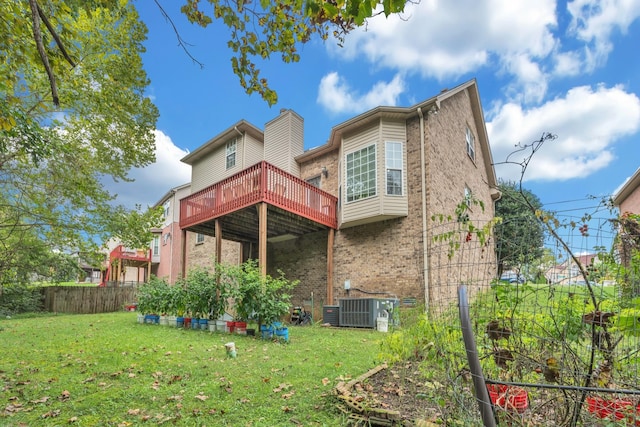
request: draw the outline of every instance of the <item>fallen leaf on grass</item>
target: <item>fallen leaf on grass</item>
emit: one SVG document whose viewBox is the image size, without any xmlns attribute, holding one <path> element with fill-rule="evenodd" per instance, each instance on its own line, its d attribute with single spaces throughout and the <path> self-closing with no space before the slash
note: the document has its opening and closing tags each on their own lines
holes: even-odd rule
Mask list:
<svg viewBox="0 0 640 427">
<path fill-rule="evenodd" d="M 128 415 L 136 415 L 136 416 L 140 414 L 140 409 L 138 408 L 134 409 L 129 409 L 127 412 Z"/>
<path fill-rule="evenodd" d="M 178 401 L 183 399 L 183 396 L 179 395 L 168 396 L 167 400 L 174 401 Z"/>
<path fill-rule="evenodd" d="M 128 376 L 128 378 L 135 378 L 136 376 L 136 374 L 134 373 L 129 373 Z"/>
<path fill-rule="evenodd" d="M 201 392 L 199 394 L 195 396 L 195 398 L 200 400 L 203 401 L 207 400 L 210 397 L 205 395 Z"/>
<path fill-rule="evenodd" d="M 76 423 L 74 422 L 78 421 L 78 417 L 74 417 L 76 416 L 72 417 L 67 420 L 69 424 L 70 423 Z"/>
<path fill-rule="evenodd" d="M 291 391 L 293 392 L 283 394 L 281 397 L 286 400 L 287 399 L 291 398 L 295 393 L 295 391 Z"/>
<path fill-rule="evenodd" d="M 277 393 L 288 390 L 293 385 L 285 383 L 281 383 L 278 387 L 274 388 L 272 392 Z"/>
<path fill-rule="evenodd" d="M 82 382 L 85 383 L 89 383 L 94 381 L 97 379 L 94 377 L 90 377 L 86 379 Z"/>
<path fill-rule="evenodd" d="M 182 376 L 178 375 L 174 375 L 168 382 L 168 384 L 172 384 L 174 383 L 182 380 Z"/>
<path fill-rule="evenodd" d="M 69 400 L 70 398 L 70 393 L 68 390 L 64 390 L 58 398 L 59 400 L 64 401 Z"/>
<path fill-rule="evenodd" d="M 60 410 L 53 410 L 41 415 L 41 418 L 53 418 L 59 416 L 60 412 Z"/>
<path fill-rule="evenodd" d="M 288 413 L 292 411 L 292 408 L 291 408 L 287 406 L 284 406 L 280 408 L 286 413 Z"/>
<path fill-rule="evenodd" d="M 23 405 L 19 403 L 14 403 L 16 404 L 11 404 L 5 407 L 5 413 L 10 414 L 16 412 L 22 411 L 24 410 Z"/>
<path fill-rule="evenodd" d="M 330 382 L 330 380 L 329 379 L 325 377 L 325 378 L 322 379 L 322 384 L 325 386 L 329 384 Z"/>
<path fill-rule="evenodd" d="M 39 399 L 33 400 L 30 402 L 36 404 L 39 403 L 46 403 L 49 399 L 48 395 L 43 397 Z"/>
</svg>

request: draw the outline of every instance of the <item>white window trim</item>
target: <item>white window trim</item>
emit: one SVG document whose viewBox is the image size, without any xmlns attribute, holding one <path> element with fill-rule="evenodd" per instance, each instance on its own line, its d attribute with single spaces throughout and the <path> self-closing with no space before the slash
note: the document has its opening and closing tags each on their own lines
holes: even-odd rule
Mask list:
<svg viewBox="0 0 640 427">
<path fill-rule="evenodd" d="M 227 170 L 235 167 L 237 163 L 237 138 L 234 138 L 226 143 L 225 148 L 225 165 Z M 229 166 L 229 160 L 230 156 L 233 156 L 233 164 Z"/>
<path fill-rule="evenodd" d="M 205 235 L 201 233 L 196 233 L 196 237 L 195 242 L 196 245 L 200 245 L 204 243 Z"/>
<path fill-rule="evenodd" d="M 469 186 L 465 185 L 464 190 L 464 202 L 467 206 L 467 207 L 471 208 L 471 203 L 473 195 L 473 194 Z"/>
<path fill-rule="evenodd" d="M 345 196 L 345 203 L 352 203 L 368 199 L 378 196 L 377 188 L 378 180 L 378 149 L 377 144 L 373 143 L 345 154 Z M 373 193 L 363 197 L 353 200 L 349 200 L 348 187 L 349 174 L 348 165 L 348 156 L 362 151 L 371 148 L 369 147 L 373 147 L 374 153 L 374 168 L 375 174 L 374 178 Z"/>
<path fill-rule="evenodd" d="M 404 144 L 399 141 L 385 141 L 385 195 L 394 197 L 403 196 L 404 194 L 404 156 Z M 401 164 L 400 169 L 394 168 L 389 167 L 388 160 L 387 152 L 387 148 L 389 144 L 398 144 L 400 147 L 400 160 Z M 388 192 L 388 176 L 386 172 L 390 170 L 400 170 L 400 194 L 392 194 Z"/>
<path fill-rule="evenodd" d="M 476 150 L 475 149 L 475 138 L 469 126 L 467 126 L 466 129 L 465 139 L 466 145 L 466 150 L 469 157 L 475 162 L 476 159 L 475 154 Z"/>
<path fill-rule="evenodd" d="M 153 237 L 152 244 L 152 255 L 158 256 L 160 253 L 160 241 L 161 237 L 160 235 L 156 235 Z"/>
</svg>

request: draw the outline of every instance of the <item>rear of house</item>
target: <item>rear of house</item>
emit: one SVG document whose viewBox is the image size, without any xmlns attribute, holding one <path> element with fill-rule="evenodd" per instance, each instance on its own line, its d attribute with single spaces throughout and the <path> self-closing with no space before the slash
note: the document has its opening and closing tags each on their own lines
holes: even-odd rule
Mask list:
<svg viewBox="0 0 640 427">
<path fill-rule="evenodd" d="M 333 127 L 327 144 L 304 152 L 303 130 L 304 120 L 292 110 L 284 110 L 261 130 L 243 120 L 229 127 L 182 160 L 192 166 L 191 194 L 180 201 L 180 224 L 185 242 L 182 266 L 187 270 L 196 265 L 213 265 L 213 261 L 242 262 L 250 258 L 258 259 L 266 272 L 274 276 L 281 270 L 287 278 L 301 281 L 294 293 L 293 304 L 298 305 L 313 299 L 315 306 L 337 304 L 338 299 L 358 297 L 392 297 L 402 301 L 433 304 L 452 288 L 440 284 L 451 279 L 432 265 L 444 261 L 431 245 L 434 214 L 453 215 L 457 206 L 473 197 L 484 204 L 485 209 L 470 207 L 470 219 L 485 222 L 494 217 L 494 202 L 498 195 L 486 131 L 476 82 L 473 80 L 410 107 L 378 107 Z M 488 269 L 483 273 L 488 281 L 495 270 Z"/>
</svg>

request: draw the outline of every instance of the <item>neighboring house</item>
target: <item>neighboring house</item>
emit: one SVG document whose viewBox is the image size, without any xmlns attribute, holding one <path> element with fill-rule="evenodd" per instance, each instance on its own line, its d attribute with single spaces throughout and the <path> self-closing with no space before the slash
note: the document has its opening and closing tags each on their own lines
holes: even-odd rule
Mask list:
<svg viewBox="0 0 640 427">
<path fill-rule="evenodd" d="M 640 214 L 640 168 L 638 168 L 632 177 L 627 180 L 616 192 L 613 197 L 613 203 L 619 210 L 620 214 L 627 212 L 636 214 Z"/>
<path fill-rule="evenodd" d="M 619 243 L 618 250 L 621 262 L 628 267 L 630 263 L 634 252 L 640 244 L 640 237 L 637 232 L 637 225 L 634 220 L 629 222 L 628 214 L 640 214 L 640 168 L 638 168 L 631 178 L 628 179 L 616 192 L 613 198 L 613 203 L 619 210 L 620 215 L 619 232 Z"/>
<path fill-rule="evenodd" d="M 411 107 L 377 107 L 333 127 L 327 144 L 304 152 L 303 119 L 292 110 L 284 110 L 261 130 L 243 119 L 231 126 L 182 159 L 192 167 L 191 194 L 181 200 L 179 222 L 184 240 L 191 233 L 199 233 L 217 249 L 210 252 L 216 261 L 222 261 L 224 240 L 238 242 L 238 263 L 250 258 L 258 259 L 263 272 L 276 276 L 280 269 L 287 278 L 301 280 L 294 291 L 293 304 L 299 304 L 310 298 L 325 305 L 336 304 L 338 298 L 388 295 L 402 299 L 424 301 L 430 304 L 455 292 L 455 287 L 444 286 L 445 281 L 466 279 L 458 274 L 454 278 L 443 269 L 435 269 L 434 263 L 442 262 L 442 257 L 431 253 L 431 215 L 440 213 L 453 215 L 457 206 L 471 196 L 483 202 L 485 209 L 471 208 L 472 219 L 486 222 L 494 217 L 494 202 L 499 196 L 476 80 L 472 80 Z M 495 273 L 495 259 L 489 255 L 489 268 L 477 268 L 487 285 Z M 185 250 L 182 268 L 186 269 L 195 263 L 188 257 L 197 255 L 195 251 Z M 484 256 L 484 248 L 477 247 L 476 259 Z"/>
<path fill-rule="evenodd" d="M 579 267 L 572 258 L 568 258 L 562 263 L 554 266 L 545 272 L 545 276 L 549 284 L 586 284 Z M 601 260 L 599 259 L 597 254 L 585 254 L 576 256 L 577 260 L 584 269 L 587 270 L 601 263 Z"/>
<path fill-rule="evenodd" d="M 181 275 L 182 271 L 181 267 L 182 257 L 182 234 L 178 225 L 180 212 L 179 205 L 179 200 L 183 197 L 190 195 L 190 184 L 188 183 L 173 188 L 166 193 L 153 207 L 163 206 L 163 222 L 161 227 L 156 229 L 152 229 L 153 237 L 151 244 L 151 252 L 152 262 L 151 273 L 157 277 L 165 279 L 173 284 Z"/>
<path fill-rule="evenodd" d="M 105 271 L 101 281 L 100 286 L 135 286 L 147 282 L 151 273 L 151 251 L 149 248 L 137 249 L 128 248 L 111 238 L 105 245 L 106 249 L 106 258 L 104 267 Z"/>
<path fill-rule="evenodd" d="M 151 271 L 154 276 L 164 279 L 173 284 L 182 276 L 183 251 L 183 235 L 179 226 L 180 210 L 180 199 L 190 195 L 191 184 L 187 183 L 169 190 L 153 207 L 162 206 L 164 210 L 162 227 L 151 230 L 154 236 L 151 243 L 152 265 Z M 186 270 L 189 271 L 194 268 L 199 267 L 211 269 L 214 264 L 216 247 L 214 239 L 201 233 L 186 233 L 184 244 L 186 251 Z M 222 248 L 222 256 L 223 262 L 238 263 L 239 259 L 239 243 L 224 240 Z"/>
</svg>

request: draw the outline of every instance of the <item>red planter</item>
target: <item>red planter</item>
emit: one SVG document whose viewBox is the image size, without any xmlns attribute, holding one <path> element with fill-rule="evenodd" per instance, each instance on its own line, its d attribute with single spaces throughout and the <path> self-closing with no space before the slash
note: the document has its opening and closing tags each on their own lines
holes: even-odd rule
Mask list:
<svg viewBox="0 0 640 427">
<path fill-rule="evenodd" d="M 226 324 L 226 332 L 229 333 L 234 333 L 235 329 L 236 323 L 235 321 L 227 321 Z"/>
<path fill-rule="evenodd" d="M 235 324 L 235 333 L 237 334 L 246 335 L 247 324 L 246 322 L 236 321 Z"/>
<path fill-rule="evenodd" d="M 630 400 L 622 398 L 614 398 L 606 399 L 595 396 L 590 396 L 586 398 L 587 404 L 587 410 L 598 418 L 609 418 L 613 420 L 621 420 L 627 418 L 632 424 L 635 420 L 635 425 L 640 427 L 640 403 L 635 408 L 633 407 L 634 403 Z"/>
<path fill-rule="evenodd" d="M 186 329 L 190 329 L 191 327 L 192 318 L 185 317 L 184 320 L 183 327 Z"/>
<path fill-rule="evenodd" d="M 528 395 L 527 391 L 519 387 L 496 384 L 489 384 L 487 387 L 490 399 L 492 404 L 506 411 L 522 413 L 528 408 Z"/>
</svg>

